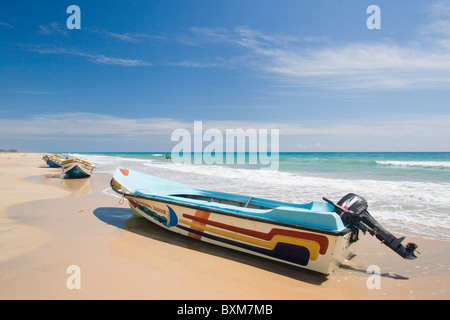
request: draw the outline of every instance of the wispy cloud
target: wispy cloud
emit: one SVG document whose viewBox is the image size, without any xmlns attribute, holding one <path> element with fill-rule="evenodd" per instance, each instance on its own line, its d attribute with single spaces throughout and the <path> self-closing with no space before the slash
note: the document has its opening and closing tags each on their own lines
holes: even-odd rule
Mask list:
<svg viewBox="0 0 450 320">
<path fill-rule="evenodd" d="M 428 11 L 431 16 L 431 17 L 435 18 L 450 17 L 450 1 L 446 0 L 438 0 L 431 4 Z"/>
<path fill-rule="evenodd" d="M 140 41 L 140 37 L 137 37 L 139 36 L 128 34 L 130 33 L 121 34 L 105 31 L 98 31 L 98 30 L 94 32 L 100 33 L 119 40 L 128 42 L 132 43 L 136 43 Z"/>
<path fill-rule="evenodd" d="M 128 67 L 143 66 L 150 66 L 151 64 L 142 60 L 136 59 L 124 59 L 120 58 L 110 57 L 103 55 L 95 54 L 97 55 L 81 53 L 77 54 L 84 57 L 85 57 L 89 60 L 95 63 L 110 65 L 115 65 Z"/>
<path fill-rule="evenodd" d="M 40 25 L 39 28 L 39 34 L 44 35 L 62 35 L 67 36 L 67 31 L 57 23 L 55 22 L 52 23 L 48 25 Z"/>
<path fill-rule="evenodd" d="M 0 91 L 0 93 L 12 94 L 25 95 L 56 95 L 61 94 L 64 92 L 53 91 L 35 90 L 31 90 L 11 89 L 6 89 L 8 90 L 4 90 Z"/>
<path fill-rule="evenodd" d="M 427 12 L 430 22 L 425 25 L 420 27 L 419 31 L 428 41 L 428 43 L 440 46 L 446 50 L 450 50 L 450 1 L 446 0 L 440 0 L 430 5 L 430 6 Z"/>
<path fill-rule="evenodd" d="M 10 24 L 3 21 L 0 21 L 0 27 L 3 27 L 9 29 L 13 29 L 14 27 Z"/>
<path fill-rule="evenodd" d="M 155 35 L 144 33 L 134 33 L 130 32 L 124 33 L 120 33 L 112 32 L 107 30 L 95 28 L 84 28 L 84 30 L 118 40 L 131 43 L 139 43 L 147 41 L 156 40 L 162 40 L 167 39 L 163 36 L 159 35 Z"/>
<path fill-rule="evenodd" d="M 163 134 L 169 134 L 174 129 L 184 125 L 185 123 L 171 119 L 165 118 L 122 118 L 101 114 L 77 112 L 79 113 L 67 113 L 43 115 L 37 115 L 27 119 L 0 119 L 0 132 L 3 137 L 13 136 L 32 136 L 45 138 L 49 136 L 56 135 L 63 137 L 77 136 L 80 137 L 91 137 L 95 140 L 98 136 L 111 135 L 132 138 Z"/>
<path fill-rule="evenodd" d="M 124 32 L 120 33 L 94 28 L 85 30 L 96 34 L 132 44 L 140 43 L 149 40 L 161 40 L 172 45 L 176 43 L 181 46 L 177 61 L 167 61 L 165 57 L 160 57 L 157 63 L 161 65 L 191 68 L 243 68 L 254 71 L 258 75 L 270 77 L 276 83 L 294 91 L 296 87 L 313 87 L 335 90 L 362 91 L 432 89 L 447 89 L 450 83 L 450 0 L 439 0 L 430 4 L 427 11 L 428 21 L 416 30 L 416 41 L 409 43 L 400 42 L 393 39 L 387 39 L 376 42 L 352 41 L 345 43 L 334 43 L 326 37 L 296 36 L 269 33 L 244 26 L 239 26 L 232 28 L 211 28 L 194 26 L 176 35 L 151 35 L 144 33 Z M 132 67 L 137 66 L 153 65 L 145 60 L 115 57 L 108 54 L 92 53 L 77 49 L 52 48 L 41 46 L 29 46 L 29 50 L 47 54 L 63 54 L 83 58 L 93 63 L 100 64 Z M 40 33 L 44 35 L 67 35 L 66 31 L 56 23 L 40 26 Z M 186 46 L 207 47 L 208 50 L 184 50 Z"/>
<path fill-rule="evenodd" d="M 201 46 L 222 44 L 239 48 L 238 54 L 229 53 L 233 50 L 226 50 L 227 53 L 220 57 L 206 59 L 201 58 L 183 61 L 177 65 L 188 67 L 240 67 L 249 68 L 273 77 L 274 79 L 292 86 L 312 86 L 330 89 L 363 90 L 408 90 L 420 88 L 432 88 L 439 89 L 448 88 L 450 81 L 450 2 L 442 0 L 430 5 L 429 16 L 429 23 L 423 26 L 417 34 L 417 41 L 407 44 L 399 43 L 392 39 L 375 42 L 349 42 L 345 44 L 334 44 L 325 37 L 307 38 L 269 34 L 243 26 L 231 29 L 194 27 L 190 29 L 191 36 L 183 39 L 183 44 Z"/>
<path fill-rule="evenodd" d="M 411 47 L 404 47 L 390 43 L 367 44 L 361 43 L 353 43 L 348 45 L 302 51 L 288 50 L 254 48 L 255 53 L 270 59 L 270 63 L 261 64 L 260 69 L 282 77 L 284 81 L 306 85 L 340 89 L 369 89 L 373 90 L 396 89 L 408 89 L 424 87 L 438 87 L 443 85 L 447 86 L 450 82 L 450 53 Z"/>
<path fill-rule="evenodd" d="M 73 48 L 69 49 L 61 47 L 41 45 L 26 45 L 24 46 L 27 50 L 45 54 L 69 55 L 83 58 L 91 62 L 98 64 L 132 67 L 141 66 L 149 66 L 153 64 L 140 59 L 134 59 L 114 57 L 108 55 L 96 53 L 91 53 L 81 50 Z M 165 39 L 161 36 L 154 36 L 143 33 L 116 33 L 96 28 L 83 28 L 84 31 L 97 34 L 130 43 L 136 43 L 151 39 Z M 38 33 L 47 36 L 63 36 L 67 39 L 68 33 L 64 27 L 61 27 L 58 23 L 54 22 L 47 25 L 40 25 Z"/>
<path fill-rule="evenodd" d="M 83 27 L 84 32 L 94 33 L 100 35 L 118 40 L 131 43 L 137 43 L 142 42 L 146 40 L 152 40 L 156 39 L 161 40 L 165 38 L 162 36 L 146 34 L 147 33 L 118 33 L 105 30 L 104 29 Z M 39 25 L 38 33 L 42 35 L 48 35 L 46 36 L 55 35 L 60 35 L 67 36 L 68 34 L 67 30 L 65 26 L 60 26 L 60 23 L 55 22 L 45 25 Z M 4 24 L 5 27 L 11 27 L 9 24 L 0 22 L 0 26 Z"/>
<path fill-rule="evenodd" d="M 196 68 L 217 68 L 215 67 L 232 68 L 241 65 L 243 59 L 237 58 L 225 58 L 216 56 L 216 57 L 206 59 L 202 60 L 185 60 L 177 62 L 169 62 L 165 64 L 173 66 L 185 67 Z"/>
<path fill-rule="evenodd" d="M 301 124 L 297 123 L 262 121 L 203 121 L 203 131 L 210 128 L 219 129 L 224 135 L 227 129 L 279 129 L 281 146 L 288 149 L 283 151 L 313 151 L 317 150 L 344 151 L 360 150 L 399 151 L 424 150 L 429 151 L 450 150 L 450 141 L 444 137 L 450 136 L 450 116 L 425 116 L 404 115 L 406 116 L 388 121 L 371 122 L 354 120 L 352 124 L 331 123 L 319 125 L 308 123 Z M 63 114 L 40 115 L 29 118 L 17 119 L 0 119 L 0 136 L 5 139 L 76 140 L 88 140 L 97 141 L 105 138 L 123 141 L 138 141 L 145 142 L 145 147 L 156 137 L 162 138 L 169 145 L 173 142 L 169 140 L 174 129 L 183 128 L 189 130 L 193 130 L 193 122 L 185 121 L 169 118 L 129 118 L 90 113 L 61 113 Z"/>
<path fill-rule="evenodd" d="M 318 40 L 322 40 L 327 38 L 318 38 L 306 37 L 302 38 L 278 34 L 274 34 L 272 35 L 263 33 L 245 26 L 238 26 L 232 29 L 220 28 L 192 27 L 189 29 L 191 35 L 184 38 L 180 38 L 180 41 L 192 45 L 199 45 L 212 42 L 219 43 L 239 44 L 243 46 L 250 46 L 258 42 L 259 44 L 266 43 L 271 45 L 284 46 L 290 43 L 295 43 L 314 42 Z"/>
<path fill-rule="evenodd" d="M 27 50 L 37 52 L 43 54 L 69 55 L 83 58 L 91 62 L 98 64 L 112 65 L 129 67 L 142 66 L 147 66 L 152 65 L 145 61 L 138 59 L 127 59 L 107 56 L 102 54 L 96 54 L 88 53 L 81 51 L 71 50 L 63 48 L 57 47 L 49 47 L 38 45 L 29 45 L 25 46 Z"/>
</svg>

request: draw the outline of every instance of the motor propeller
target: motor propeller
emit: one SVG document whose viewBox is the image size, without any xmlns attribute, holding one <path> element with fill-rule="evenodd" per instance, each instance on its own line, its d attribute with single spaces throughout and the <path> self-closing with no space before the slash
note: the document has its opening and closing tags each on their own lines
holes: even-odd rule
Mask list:
<svg viewBox="0 0 450 320">
<path fill-rule="evenodd" d="M 415 250 L 419 247 L 413 243 L 409 243 L 405 246 L 400 243 L 406 238 L 404 237 L 397 238 L 380 225 L 370 214 L 367 210 L 368 206 L 367 201 L 362 197 L 353 193 L 349 193 L 340 200 L 337 204 L 330 200 L 324 197 L 323 200 L 333 205 L 335 209 L 335 212 L 339 214 L 345 226 L 353 230 L 355 234 L 352 241 L 358 241 L 358 230 L 360 230 L 364 233 L 368 232 L 405 259 L 416 259 Z"/>
</svg>

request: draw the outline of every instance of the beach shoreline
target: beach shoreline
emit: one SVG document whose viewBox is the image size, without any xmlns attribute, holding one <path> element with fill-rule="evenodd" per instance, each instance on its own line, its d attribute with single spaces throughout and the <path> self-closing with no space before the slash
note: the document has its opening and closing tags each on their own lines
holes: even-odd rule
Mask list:
<svg viewBox="0 0 450 320">
<path fill-rule="evenodd" d="M 87 179 L 68 180 L 61 179 L 60 168 L 46 168 L 40 154 L 26 153 L 0 153 L 0 174 L 3 179 L 1 191 L 4 196 L 0 209 L 0 299 L 113 299 L 232 300 L 360 299 L 450 299 L 450 242 L 408 237 L 405 241 L 418 243 L 421 254 L 417 260 L 404 260 L 369 235 L 362 235 L 354 257 L 328 277 L 205 243 L 168 232 L 142 218 L 133 217 L 126 202 L 121 204 L 119 198 L 107 195 L 104 191 L 109 189 L 110 174 L 98 173 Z M 81 289 L 69 289 L 70 266 L 77 266 L 81 271 Z M 376 275 L 367 271 L 374 270 Z"/>
</svg>

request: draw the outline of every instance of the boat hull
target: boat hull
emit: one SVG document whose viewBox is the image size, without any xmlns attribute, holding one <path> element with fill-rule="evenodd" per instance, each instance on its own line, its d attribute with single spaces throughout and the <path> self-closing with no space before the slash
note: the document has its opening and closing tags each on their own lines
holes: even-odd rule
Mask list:
<svg viewBox="0 0 450 320">
<path fill-rule="evenodd" d="M 94 168 L 94 166 L 83 161 L 78 161 L 74 160 L 67 163 L 63 163 L 62 167 L 63 171 L 63 172 L 67 177 L 74 178 L 85 178 L 90 177 Z"/>
<path fill-rule="evenodd" d="M 60 168 L 61 166 L 61 160 L 62 162 L 61 156 L 57 155 L 53 155 L 47 154 L 48 155 L 44 155 L 42 158 L 46 163 L 49 167 L 54 168 Z"/>
<path fill-rule="evenodd" d="M 56 162 L 53 161 L 49 159 L 47 162 L 48 166 L 52 168 L 59 168 L 62 166 Z"/>
<path fill-rule="evenodd" d="M 150 221 L 168 230 L 199 240 L 266 258 L 286 263 L 310 270 L 325 274 L 329 274 L 342 264 L 351 254 L 352 245 L 350 241 L 351 231 L 347 229 L 339 232 L 319 230 L 261 219 L 251 219 L 235 214 L 213 211 L 206 208 L 200 209 L 182 205 L 151 199 L 141 196 L 123 195 L 128 200 L 132 213 L 144 217 Z"/>
</svg>

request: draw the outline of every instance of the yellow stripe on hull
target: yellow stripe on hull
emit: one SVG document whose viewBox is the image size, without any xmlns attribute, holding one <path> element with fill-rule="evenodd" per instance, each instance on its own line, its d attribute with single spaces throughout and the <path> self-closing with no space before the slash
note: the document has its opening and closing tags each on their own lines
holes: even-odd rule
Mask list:
<svg viewBox="0 0 450 320">
<path fill-rule="evenodd" d="M 302 246 L 306 248 L 310 251 L 310 259 L 315 261 L 318 257 L 320 249 L 320 245 L 316 242 L 311 240 L 303 239 L 296 238 L 283 235 L 276 235 L 269 241 L 262 240 L 228 231 L 224 230 L 221 230 L 203 225 L 198 223 L 186 221 L 183 218 L 180 222 L 187 225 L 192 227 L 198 230 L 206 231 L 232 239 L 269 249 L 274 249 L 276 245 L 280 242 Z"/>
</svg>

